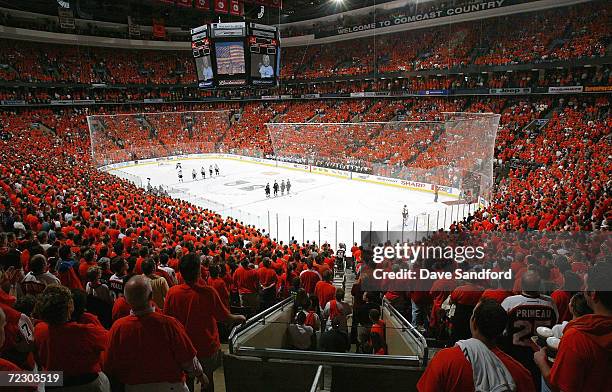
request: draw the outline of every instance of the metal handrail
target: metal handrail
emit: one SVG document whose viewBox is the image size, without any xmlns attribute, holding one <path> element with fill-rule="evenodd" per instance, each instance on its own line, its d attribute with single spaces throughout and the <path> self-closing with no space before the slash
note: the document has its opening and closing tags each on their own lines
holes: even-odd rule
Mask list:
<svg viewBox="0 0 612 392">
<path fill-rule="evenodd" d="M 428 357 L 428 349 L 427 342 L 424 336 L 408 321 L 406 319 L 386 298 L 383 298 L 383 307 L 385 307 L 393 317 L 397 318 L 405 329 L 404 329 L 420 349 L 423 363 L 423 365 L 426 365 Z"/>
<path fill-rule="evenodd" d="M 354 353 L 349 352 L 345 353 L 294 350 L 284 349 L 258 348 L 245 346 L 241 346 L 232 354 L 275 360 L 287 360 L 312 363 L 322 365 L 345 365 L 366 367 L 393 366 L 400 368 L 421 368 L 420 363 L 420 358 L 416 356 L 381 355 Z"/>
<path fill-rule="evenodd" d="M 323 366 L 321 365 L 319 365 L 313 381 L 312 385 L 310 389 L 310 392 L 317 392 L 319 389 L 319 385 L 321 377 L 323 373 Z"/>
<path fill-rule="evenodd" d="M 241 334 L 249 330 L 258 325 L 265 325 L 265 318 L 278 310 L 283 310 L 288 305 L 293 305 L 293 297 L 289 297 L 267 309 L 257 314 L 250 318 L 243 324 L 234 326 L 228 338 L 229 348 L 230 353 L 234 355 L 235 347 L 235 342 L 239 334 Z"/>
</svg>

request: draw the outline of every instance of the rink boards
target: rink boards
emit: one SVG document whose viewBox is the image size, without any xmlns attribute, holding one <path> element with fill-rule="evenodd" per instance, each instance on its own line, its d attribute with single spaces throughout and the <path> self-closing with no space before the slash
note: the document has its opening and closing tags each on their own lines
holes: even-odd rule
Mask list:
<svg viewBox="0 0 612 392">
<path fill-rule="evenodd" d="M 269 159 L 230 154 L 226 154 L 208 153 L 210 154 L 192 154 L 124 162 L 106 165 L 100 168 L 100 170 L 111 172 L 118 169 L 144 165 L 149 165 L 163 163 L 168 163 L 186 160 L 209 159 L 220 159 L 253 163 L 271 167 L 275 167 L 323 175 L 350 180 L 402 188 L 415 191 L 434 193 L 434 184 L 423 182 L 404 180 L 396 178 L 386 177 L 335 169 Z M 443 186 L 438 186 L 438 191 L 440 195 L 456 198 L 459 198 L 460 190 L 456 188 Z"/>
</svg>

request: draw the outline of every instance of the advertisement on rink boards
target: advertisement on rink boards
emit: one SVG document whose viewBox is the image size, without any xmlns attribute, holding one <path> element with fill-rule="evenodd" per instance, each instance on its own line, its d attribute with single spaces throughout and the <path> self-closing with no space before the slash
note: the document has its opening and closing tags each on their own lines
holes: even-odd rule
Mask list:
<svg viewBox="0 0 612 392">
<path fill-rule="evenodd" d="M 436 185 L 430 183 L 426 183 L 395 178 L 371 175 L 362 173 L 355 173 L 347 171 L 289 162 L 285 162 L 272 159 L 261 158 L 230 154 L 217 154 L 213 153 L 209 154 L 204 153 L 200 154 L 181 155 L 158 158 L 154 158 L 137 161 L 131 161 L 112 164 L 100 167 L 99 170 L 106 171 L 110 171 L 128 166 L 141 165 L 166 161 L 179 161 L 182 159 L 226 159 L 257 163 L 261 164 L 331 176 L 352 180 L 391 185 L 399 187 L 433 193 L 435 189 Z M 458 197 L 460 193 L 460 189 L 438 185 L 437 187 L 440 194 L 444 194 L 451 196 Z"/>
<path fill-rule="evenodd" d="M 548 92 L 552 94 L 577 93 L 579 93 L 583 92 L 584 87 L 582 86 L 564 86 L 562 87 L 549 87 Z"/>
<path fill-rule="evenodd" d="M 530 94 L 531 92 L 531 88 L 500 88 L 498 89 L 489 89 L 489 93 L 491 94 L 498 95 L 511 95 Z"/>
</svg>

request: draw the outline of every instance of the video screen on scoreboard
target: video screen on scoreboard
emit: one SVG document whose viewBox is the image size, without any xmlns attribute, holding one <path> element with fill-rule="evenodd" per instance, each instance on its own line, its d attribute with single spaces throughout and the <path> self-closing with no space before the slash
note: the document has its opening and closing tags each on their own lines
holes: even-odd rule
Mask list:
<svg viewBox="0 0 612 392">
<path fill-rule="evenodd" d="M 210 48 L 211 42 L 208 36 L 208 30 L 207 26 L 202 26 L 191 30 L 192 34 L 192 41 L 191 46 L 194 59 L 198 83 L 198 87 L 203 88 L 213 88 L 215 84 L 215 79 Z"/>
<path fill-rule="evenodd" d="M 276 27 L 251 23 L 249 26 L 249 35 L 247 39 L 250 67 L 250 77 L 252 86 L 267 87 L 271 87 L 277 85 L 279 73 L 280 43 L 278 35 L 278 31 Z"/>
<path fill-rule="evenodd" d="M 211 64 L 211 58 L 210 55 L 195 58 L 198 81 L 212 81 L 214 77 L 213 70 Z"/>
<path fill-rule="evenodd" d="M 217 75 L 240 75 L 246 73 L 246 68 L 244 52 L 244 43 L 237 41 L 227 41 L 225 42 L 216 42 L 215 47 L 217 70 Z"/>
<path fill-rule="evenodd" d="M 251 77 L 254 78 L 269 79 L 273 79 L 276 74 L 275 70 L 276 64 L 276 56 L 274 55 L 255 53 L 251 53 Z"/>
</svg>

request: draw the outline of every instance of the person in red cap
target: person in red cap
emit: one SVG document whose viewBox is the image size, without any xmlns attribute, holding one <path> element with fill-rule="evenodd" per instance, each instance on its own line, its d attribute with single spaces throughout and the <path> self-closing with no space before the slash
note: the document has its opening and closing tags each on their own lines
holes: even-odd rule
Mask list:
<svg viewBox="0 0 612 392">
<path fill-rule="evenodd" d="M 585 295 L 589 306 L 593 309 L 594 313 L 579 317 L 569 322 L 565 328 L 559 345 L 557 354 L 553 365 L 548 362 L 546 349 L 542 349 L 534 354 L 534 360 L 547 384 L 553 388 L 568 392 L 573 391 L 610 391 L 610 376 L 612 372 L 612 364 L 610 360 L 612 352 L 612 291 L 610 285 L 612 281 L 612 262 L 599 262 L 591 269 L 587 277 Z"/>
</svg>

